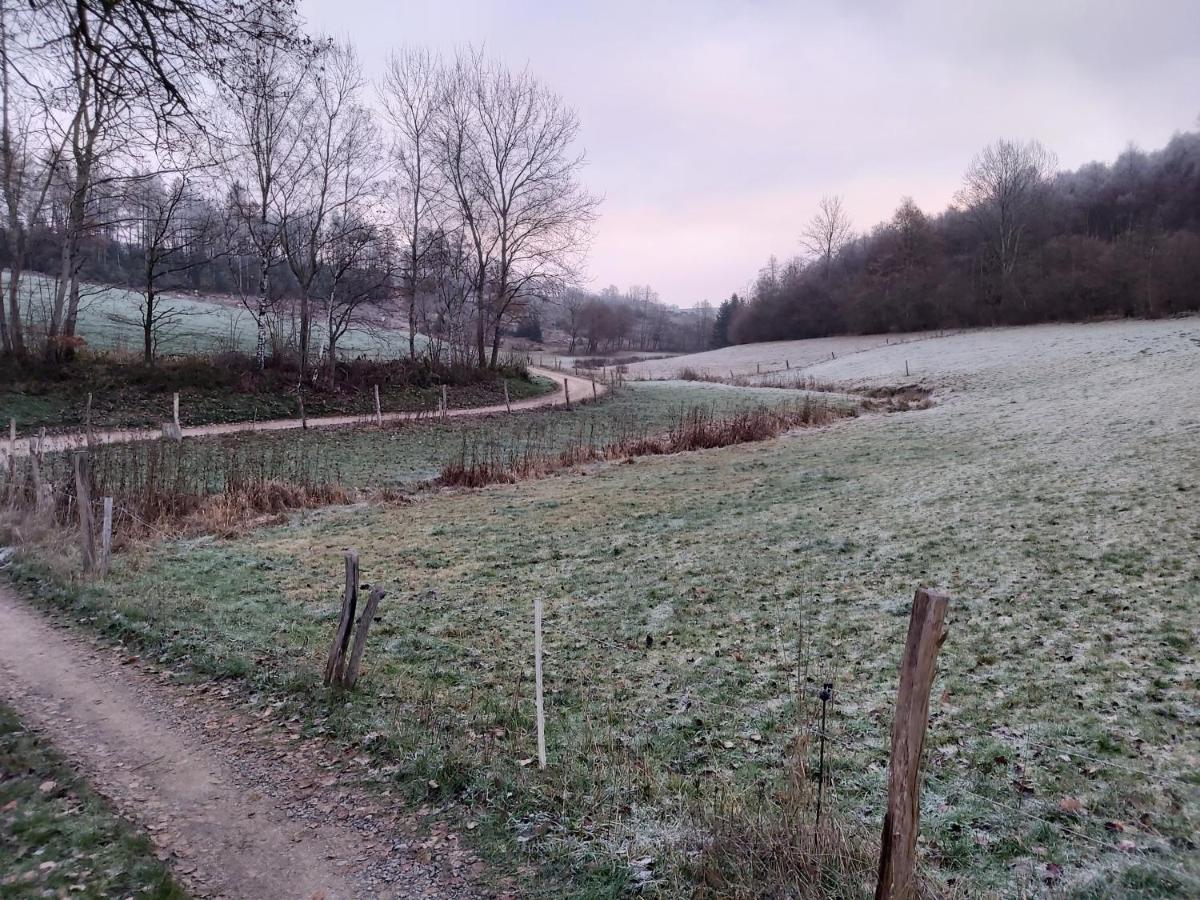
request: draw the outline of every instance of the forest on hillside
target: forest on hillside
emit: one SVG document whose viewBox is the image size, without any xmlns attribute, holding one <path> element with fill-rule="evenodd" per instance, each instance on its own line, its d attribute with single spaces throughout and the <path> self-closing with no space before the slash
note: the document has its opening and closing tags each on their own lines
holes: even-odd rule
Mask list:
<svg viewBox="0 0 1200 900">
<path fill-rule="evenodd" d="M 1200 132 L 1179 133 L 1163 148 L 1150 153 L 1131 147 L 1110 164 L 1094 162 L 1072 171 L 1057 171 L 1055 155 L 1037 142 L 998 141 L 981 151 L 970 164 L 951 207 L 932 216 L 905 197 L 890 220 L 857 235 L 839 196 L 826 197 L 799 237 L 805 254 L 785 262 L 772 258 L 760 272 L 747 297 L 731 296 L 718 309 L 713 328 L 713 345 L 832 335 L 1016 324 L 1113 316 L 1162 316 L 1200 308 Z"/>
</svg>

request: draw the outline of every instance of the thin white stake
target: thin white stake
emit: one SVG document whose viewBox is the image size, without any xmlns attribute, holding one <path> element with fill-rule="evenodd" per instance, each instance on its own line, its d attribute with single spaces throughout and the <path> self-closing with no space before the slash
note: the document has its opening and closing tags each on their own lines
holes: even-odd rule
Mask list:
<svg viewBox="0 0 1200 900">
<path fill-rule="evenodd" d="M 547 765 L 544 722 L 543 678 L 542 656 L 543 652 L 542 631 L 543 603 L 541 599 L 534 599 L 534 628 L 536 712 L 537 737 L 538 751 L 538 765 L 540 770 L 544 770 Z"/>
<path fill-rule="evenodd" d="M 382 416 L 380 398 L 379 388 L 378 384 L 374 384 L 374 391 L 375 415 L 377 425 L 382 425 Z"/>
<path fill-rule="evenodd" d="M 111 556 L 113 501 L 113 497 L 104 497 L 103 502 L 103 512 L 101 538 L 100 577 L 107 577 Z"/>
<path fill-rule="evenodd" d="M 174 424 L 177 429 L 180 428 L 180 397 L 178 392 L 175 392 L 173 399 L 173 418 Z"/>
</svg>

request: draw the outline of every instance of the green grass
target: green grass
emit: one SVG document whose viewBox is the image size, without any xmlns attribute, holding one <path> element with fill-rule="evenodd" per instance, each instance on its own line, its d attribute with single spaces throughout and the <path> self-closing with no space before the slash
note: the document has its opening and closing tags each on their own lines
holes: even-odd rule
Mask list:
<svg viewBox="0 0 1200 900">
<path fill-rule="evenodd" d="M 529 449 L 533 452 L 552 452 L 576 441 L 597 444 L 629 436 L 659 433 L 671 427 L 691 408 L 699 405 L 720 415 L 758 405 L 791 403 L 804 396 L 798 392 L 754 389 L 714 389 L 686 384 L 638 383 L 619 389 L 601 402 L 578 404 L 571 410 L 551 408 L 477 418 L 388 423 L 382 429 L 371 426 L 237 434 L 204 438 L 189 438 L 180 445 L 104 445 L 93 452 L 93 469 L 113 473 L 113 482 L 121 479 L 116 473 L 146 470 L 150 456 L 187 480 L 202 482 L 205 490 L 220 491 L 229 461 L 235 457 L 244 469 L 259 470 L 318 483 L 332 482 L 353 489 L 406 488 L 436 477 L 442 465 L 459 455 Z M 549 380 L 538 378 L 532 382 L 510 379 L 513 400 L 554 389 Z M 49 458 L 48 466 L 65 477 L 70 460 L 61 455 Z"/>
<path fill-rule="evenodd" d="M 37 735 L 25 730 L 11 710 L 0 705 L 0 898 L 51 896 L 156 898 L 160 900 L 183 900 L 187 895 L 175 884 L 165 866 L 157 860 L 152 844 L 116 815 Z"/>
<path fill-rule="evenodd" d="M 803 631 L 811 687 L 832 680 L 829 803 L 869 834 L 876 834 L 884 803 L 887 738 L 909 603 L 916 584 L 938 585 L 954 597 L 932 705 L 924 784 L 922 855 L 930 878 L 971 894 L 1193 897 L 1200 878 L 1194 843 L 1200 828 L 1200 677 L 1195 654 L 1200 593 L 1197 432 L 1189 407 L 1176 401 L 1200 388 L 1190 349 L 1161 339 L 1150 356 L 1136 333 L 1117 349 L 1099 347 L 1066 373 L 1042 354 L 1021 354 L 1005 374 L 955 381 L 955 393 L 933 410 L 859 419 L 761 444 L 662 458 L 417 502 L 330 509 L 232 541 L 175 543 L 119 559 L 112 581 L 69 596 L 78 614 L 204 673 L 241 676 L 266 694 L 286 697 L 311 728 L 381 756 L 386 787 L 413 800 L 454 795 L 466 803 L 486 849 L 542 863 L 551 877 L 571 880 L 574 896 L 610 896 L 628 888 L 634 859 L 654 857 L 654 888 L 663 896 L 687 896 L 705 810 L 727 796 L 754 796 L 778 786 L 797 723 L 797 640 Z M 343 550 L 359 552 L 364 580 L 389 586 L 357 692 L 331 699 L 318 684 L 337 610 Z M 521 764 L 534 756 L 530 608 L 534 597 L 545 599 L 549 770 Z M 669 414 L 677 385 L 639 385 L 612 405 L 639 398 Z M 399 448 L 362 468 L 401 478 L 420 464 Z M 455 441 L 449 436 L 425 450 L 429 461 Z"/>
<path fill-rule="evenodd" d="M 16 419 L 19 434 L 33 435 L 44 427 L 50 432 L 81 429 L 85 425 L 88 394 L 93 396 L 91 419 L 93 428 L 156 427 L 173 417 L 173 393 L 180 392 L 180 419 L 183 426 L 299 417 L 294 380 L 271 370 L 259 380 L 242 381 L 236 372 L 223 372 L 206 359 L 168 361 L 154 369 L 98 357 L 83 358 L 52 378 L 0 368 L 7 381 L 0 389 L 0 422 Z M 307 416 L 346 415 L 374 416 L 373 388 L 339 387 L 333 391 L 323 387 L 306 393 L 305 404 Z M 380 386 L 380 404 L 385 412 L 433 411 L 441 402 L 441 384 L 425 386 L 383 382 Z M 498 377 L 448 386 L 448 399 L 451 409 L 503 403 L 503 382 Z M 558 389 L 549 379 L 512 377 L 507 379 L 512 400 L 525 399 Z"/>
</svg>

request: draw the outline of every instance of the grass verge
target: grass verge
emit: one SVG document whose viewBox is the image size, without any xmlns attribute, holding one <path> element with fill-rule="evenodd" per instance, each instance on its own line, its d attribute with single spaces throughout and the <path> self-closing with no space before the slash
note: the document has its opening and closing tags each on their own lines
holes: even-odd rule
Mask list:
<svg viewBox="0 0 1200 900">
<path fill-rule="evenodd" d="M 0 897 L 135 897 L 157 900 L 184 900 L 187 896 L 156 856 L 152 844 L 124 821 L 35 734 L 25 729 L 12 711 L 0 705 Z"/>
</svg>

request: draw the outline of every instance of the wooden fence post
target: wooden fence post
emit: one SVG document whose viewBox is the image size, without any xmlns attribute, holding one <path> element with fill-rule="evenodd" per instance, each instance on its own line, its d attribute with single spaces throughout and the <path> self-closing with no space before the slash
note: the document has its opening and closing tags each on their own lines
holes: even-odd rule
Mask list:
<svg viewBox="0 0 1200 900">
<path fill-rule="evenodd" d="M 180 416 L 180 396 L 178 392 L 175 392 L 173 396 L 173 421 L 176 429 L 181 429 Z"/>
<path fill-rule="evenodd" d="M 945 626 L 948 598 L 945 594 L 919 587 L 915 594 L 901 667 L 893 728 L 888 779 L 888 804 L 883 824 L 876 894 L 876 900 L 906 900 L 913 896 L 916 847 L 919 830 L 920 794 L 919 769 L 929 712 L 929 698 L 936 667 L 937 654 L 946 636 Z"/>
<path fill-rule="evenodd" d="M 538 758 L 538 766 L 540 770 L 544 770 L 547 764 L 545 739 L 543 685 L 542 648 L 542 628 L 543 606 L 541 599 L 534 599 L 534 631 L 536 718 Z"/>
<path fill-rule="evenodd" d="M 107 576 L 111 558 L 112 527 L 113 513 L 113 497 L 104 497 L 103 502 L 103 512 L 101 532 L 101 539 L 99 573 L 102 578 Z"/>
<path fill-rule="evenodd" d="M 563 381 L 565 396 L 565 404 L 567 409 L 570 410 L 571 406 L 569 390 L 569 380 L 564 377 Z"/>
<path fill-rule="evenodd" d="M 448 386 L 445 384 L 442 385 L 441 416 L 442 421 L 445 422 L 448 415 Z"/>
<path fill-rule="evenodd" d="M 84 574 L 89 574 L 95 570 L 95 550 L 92 507 L 88 477 L 87 454 L 83 452 L 76 452 L 73 457 L 77 503 L 80 527 L 80 543 Z"/>
<path fill-rule="evenodd" d="M 10 418 L 9 429 L 8 456 L 8 465 L 10 478 L 15 478 L 16 437 L 17 431 L 15 418 Z"/>
<path fill-rule="evenodd" d="M 503 381 L 504 387 L 504 398 L 507 412 L 511 413 L 512 411 L 510 399 L 509 386 L 506 377 Z"/>
<path fill-rule="evenodd" d="M 591 383 L 592 385 L 593 399 L 595 402 L 598 398 L 598 390 L 597 385 L 595 379 L 592 379 Z"/>
<path fill-rule="evenodd" d="M 383 422 L 382 417 L 380 397 L 379 388 L 378 384 L 374 384 L 374 399 L 376 424 L 381 426 Z"/>
<path fill-rule="evenodd" d="M 350 550 L 345 553 L 345 588 L 339 624 L 330 649 L 324 676 L 324 682 L 327 686 L 337 684 L 341 681 L 345 650 L 348 645 L 357 602 L 359 563 L 356 551 Z"/>
<path fill-rule="evenodd" d="M 373 586 L 355 632 L 353 647 L 350 657 L 341 680 L 341 685 L 349 690 L 354 687 L 358 678 L 362 657 L 364 653 L 368 630 L 376 615 L 379 604 L 386 595 L 385 591 L 380 586 Z"/>
<path fill-rule="evenodd" d="M 87 400 L 85 412 L 85 431 L 86 441 L 89 447 L 93 446 L 94 440 L 92 430 L 92 423 L 91 419 L 93 395 L 90 391 L 87 396 Z"/>
</svg>

